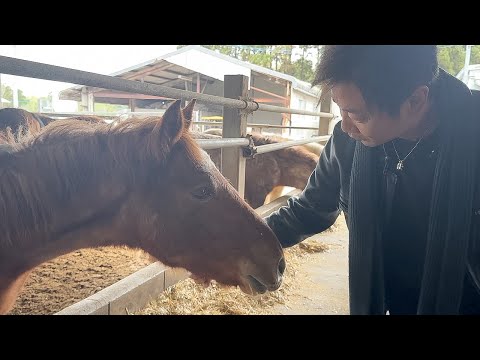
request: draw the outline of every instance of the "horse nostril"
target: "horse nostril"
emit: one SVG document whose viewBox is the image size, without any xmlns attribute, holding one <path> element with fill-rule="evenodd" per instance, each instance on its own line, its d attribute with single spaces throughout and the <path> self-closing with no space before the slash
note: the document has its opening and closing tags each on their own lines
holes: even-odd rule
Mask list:
<svg viewBox="0 0 480 360">
<path fill-rule="evenodd" d="M 286 268 L 286 264 L 285 259 L 286 258 L 282 257 L 279 262 L 278 269 L 280 276 L 282 276 Z"/>
</svg>

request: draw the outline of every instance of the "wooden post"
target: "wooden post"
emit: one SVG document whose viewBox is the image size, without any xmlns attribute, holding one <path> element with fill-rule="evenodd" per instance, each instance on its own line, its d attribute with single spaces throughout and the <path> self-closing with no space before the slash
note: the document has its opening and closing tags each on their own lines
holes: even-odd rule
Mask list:
<svg viewBox="0 0 480 360">
<path fill-rule="evenodd" d="M 237 190 L 242 198 L 244 197 L 245 179 L 245 168 L 246 160 L 243 156 L 241 148 L 232 147 L 234 148 L 222 148 L 221 169 L 222 173 L 231 183 Z M 223 138 L 238 138 L 246 136 L 247 122 L 247 113 L 240 110 L 224 107 L 223 112 Z M 248 84 L 249 78 L 243 75 L 224 75 L 224 97 L 228 98 L 237 99 L 244 98 L 248 93 Z"/>
<path fill-rule="evenodd" d="M 329 126 L 330 124 L 331 118 L 324 117 L 320 117 L 319 122 L 318 132 L 318 136 L 327 135 L 328 135 Z M 326 95 L 320 104 L 320 112 L 324 112 L 331 113 L 331 103 L 332 99 L 330 94 Z"/>
<path fill-rule="evenodd" d="M 290 108 L 291 108 L 291 82 L 287 82 L 286 91 L 285 107 Z M 286 116 L 288 120 L 288 126 L 292 127 L 292 123 L 291 118 L 292 114 L 288 113 L 287 112 Z M 292 129 L 290 128 L 288 129 L 289 136 L 291 136 L 291 133 Z M 282 131 L 282 137 L 283 135 L 283 128 Z"/>
<path fill-rule="evenodd" d="M 89 91 L 88 91 L 87 96 L 87 108 L 89 112 L 94 112 L 94 97 L 93 92 Z"/>
<path fill-rule="evenodd" d="M 129 100 L 129 104 L 130 110 L 131 112 L 135 112 L 136 104 L 136 100 L 132 98 L 130 99 Z"/>
<path fill-rule="evenodd" d="M 87 88 L 85 87 L 83 87 L 81 91 L 81 96 L 80 111 L 88 111 L 88 101 Z"/>
</svg>

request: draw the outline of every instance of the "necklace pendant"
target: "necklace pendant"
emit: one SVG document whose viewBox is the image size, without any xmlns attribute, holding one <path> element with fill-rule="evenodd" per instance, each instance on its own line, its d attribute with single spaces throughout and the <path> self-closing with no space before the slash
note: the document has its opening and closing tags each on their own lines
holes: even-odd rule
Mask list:
<svg viewBox="0 0 480 360">
<path fill-rule="evenodd" d="M 399 160 L 399 162 L 398 162 L 396 167 L 398 171 L 399 170 L 403 170 L 404 167 L 403 160 Z"/>
</svg>

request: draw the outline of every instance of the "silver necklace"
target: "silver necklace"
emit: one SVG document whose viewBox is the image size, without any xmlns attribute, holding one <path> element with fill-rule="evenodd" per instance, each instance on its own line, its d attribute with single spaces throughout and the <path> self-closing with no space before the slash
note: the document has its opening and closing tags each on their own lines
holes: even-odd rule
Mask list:
<svg viewBox="0 0 480 360">
<path fill-rule="evenodd" d="M 404 162 L 407 158 L 414 150 L 416 148 L 423 138 L 423 135 L 416 143 L 414 146 L 406 156 L 402 159 L 400 157 L 396 148 L 394 139 L 392 142 L 393 147 L 397 156 L 398 160 L 397 167 L 396 165 L 397 170 L 401 170 L 400 171 L 404 169 Z"/>
</svg>

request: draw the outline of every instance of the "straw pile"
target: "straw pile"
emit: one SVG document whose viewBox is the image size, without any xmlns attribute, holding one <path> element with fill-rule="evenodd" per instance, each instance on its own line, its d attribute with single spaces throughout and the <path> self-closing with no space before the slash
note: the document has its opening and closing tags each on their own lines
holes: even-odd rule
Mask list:
<svg viewBox="0 0 480 360">
<path fill-rule="evenodd" d="M 295 288 L 302 285 L 295 283 L 296 270 L 302 261 L 313 253 L 327 251 L 327 246 L 312 239 L 308 239 L 297 245 L 285 250 L 285 254 L 287 265 L 282 286 L 279 290 L 261 295 L 251 296 L 243 293 L 239 288 L 231 287 L 224 287 L 213 282 L 207 287 L 197 284 L 191 279 L 187 279 L 167 289 L 162 295 L 135 314 L 146 315 L 154 314 L 161 315 L 187 314 L 196 315 L 209 314 L 250 315 L 271 314 L 273 305 L 284 304 L 287 297 Z M 334 226 L 327 231 L 335 231 Z"/>
</svg>

